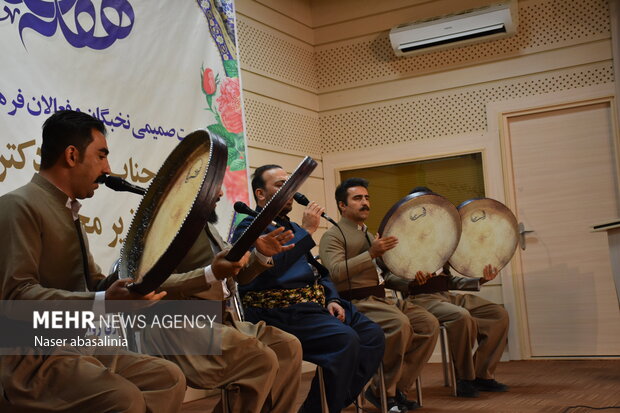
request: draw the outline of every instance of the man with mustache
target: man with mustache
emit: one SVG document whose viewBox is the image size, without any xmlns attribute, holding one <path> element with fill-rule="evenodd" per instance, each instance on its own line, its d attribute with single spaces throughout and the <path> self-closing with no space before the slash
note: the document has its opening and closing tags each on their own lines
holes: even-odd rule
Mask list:
<svg viewBox="0 0 620 413">
<path fill-rule="evenodd" d="M 301 378 L 301 366 L 302 348 L 296 337 L 261 321 L 255 324 L 238 320 L 228 311 L 223 312 L 223 324 L 218 324 L 218 332 L 221 338 L 221 355 L 184 354 L 174 355 L 166 354 L 161 356 L 178 364 L 186 375 L 188 385 L 197 388 L 226 388 L 239 390 L 229 392 L 229 412 L 234 413 L 258 413 L 263 412 L 288 413 L 296 398 Z M 281 227 L 259 237 L 255 243 L 256 249 L 243 260 L 244 264 L 236 276 L 225 267 L 225 255 L 231 247 L 221 237 L 215 226 L 218 220 L 215 209 L 208 219 L 208 223 L 175 271 L 183 274 L 197 268 L 211 266 L 207 276 L 209 281 L 204 291 L 194 296 L 204 299 L 224 302 L 235 295 L 237 281 L 241 285 L 249 283 L 260 273 L 273 267 L 272 256 L 293 248 L 294 244 L 284 245 L 293 238 L 293 234 Z M 182 348 L 186 340 L 202 340 L 205 348 L 212 344 L 213 338 L 193 331 L 171 334 L 167 331 L 146 329 L 143 333 L 145 346 L 151 354 L 157 354 L 157 343 L 164 342 L 176 348 Z M 218 202 L 223 194 L 220 187 Z"/>
<path fill-rule="evenodd" d="M 311 250 L 315 245 L 312 235 L 318 227 L 323 208 L 314 202 L 310 203 L 304 211 L 301 225 L 290 221 L 287 215 L 292 209 L 292 199 L 290 199 L 275 219 L 276 224 L 294 232 L 294 248 L 273 257 L 274 267 L 264 272 L 248 284 L 239 287 L 248 321 L 256 322 L 260 320 L 295 335 L 301 342 L 303 350 L 303 358 L 322 367 L 328 404 L 330 413 L 337 413 L 353 402 L 363 387 L 376 371 L 383 355 L 384 339 L 381 329 L 356 309 L 350 302 L 340 299 L 326 269 L 313 258 Z M 264 165 L 255 170 L 252 181 L 254 195 L 259 211 L 270 201 L 288 178 L 286 171 L 277 165 Z M 318 378 L 315 376 L 309 393 L 300 411 L 306 413 L 320 413 L 321 408 Z M 241 222 L 235 231 L 233 239 L 238 239 L 254 219 L 248 217 Z M 275 228 L 271 224 L 267 230 L 271 231 Z"/>
<path fill-rule="evenodd" d="M 160 300 L 166 292 L 142 296 L 130 291 L 126 286 L 131 280 L 115 280 L 102 274 L 89 252 L 87 240 L 77 213 L 81 205 L 78 200 L 92 197 L 98 186 L 96 181 L 99 176 L 110 173 L 105 126 L 101 121 L 85 113 L 66 110 L 51 115 L 43 125 L 40 170 L 28 184 L 0 197 L 0 237 L 4 250 L 0 257 L 0 300 L 82 300 L 92 302 L 93 306 L 112 300 Z M 56 347 L 49 356 L 31 348 L 26 355 L 4 355 L 0 357 L 0 411 L 5 412 L 32 412 L 55 411 L 88 412 L 151 412 L 172 413 L 180 410 L 185 390 L 185 379 L 179 368 L 169 361 L 119 350 L 113 355 L 93 355 L 85 353 L 84 348 Z"/>
<path fill-rule="evenodd" d="M 407 399 L 406 394 L 421 371 L 424 364 L 429 359 L 436 344 L 439 326 L 437 320 L 423 308 L 403 300 L 386 298 L 384 283 L 375 264 L 374 260 L 396 246 L 399 241 L 394 237 L 381 237 L 379 233 L 376 238 L 369 234 L 365 223 L 370 213 L 370 197 L 368 191 L 368 181 L 361 178 L 351 178 L 344 181 L 336 188 L 335 197 L 342 217 L 337 226 L 332 227 L 325 232 L 320 243 L 320 257 L 327 268 L 341 296 L 350 300 L 366 316 L 381 326 L 386 338 L 386 350 L 383 360 L 386 387 L 388 398 L 388 405 L 394 412 L 412 410 L 420 406 L 415 402 Z M 367 399 L 379 407 L 376 379 L 366 393 Z"/>
</svg>

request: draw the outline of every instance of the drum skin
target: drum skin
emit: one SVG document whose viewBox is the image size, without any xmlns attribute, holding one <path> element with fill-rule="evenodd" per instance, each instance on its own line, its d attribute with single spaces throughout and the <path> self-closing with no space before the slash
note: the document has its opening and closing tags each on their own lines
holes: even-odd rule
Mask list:
<svg viewBox="0 0 620 413">
<path fill-rule="evenodd" d="M 462 234 L 458 245 L 454 253 L 450 258 L 449 263 L 458 273 L 472 277 L 482 277 L 484 267 L 489 264 L 500 270 L 508 263 L 514 254 L 517 246 L 519 237 L 517 220 L 512 212 L 504 204 L 489 198 L 482 198 L 463 202 L 458 208 L 462 225 Z"/>
<path fill-rule="evenodd" d="M 382 237 L 396 236 L 399 242 L 396 247 L 388 251 L 377 261 L 381 268 L 403 278 L 414 279 L 417 271 L 430 272 L 435 272 L 444 265 L 457 247 L 461 231 L 461 220 L 458 212 L 454 205 L 444 197 L 433 193 L 423 192 L 417 192 L 409 195 L 397 202 L 384 217 L 378 230 Z"/>
<path fill-rule="evenodd" d="M 119 278 L 133 278 L 134 282 L 129 286 L 132 290 L 141 294 L 146 294 L 158 288 L 169 276 L 187 253 L 206 224 L 207 218 L 215 208 L 224 176 L 227 158 L 227 147 L 222 138 L 203 130 L 198 130 L 187 135 L 175 148 L 164 162 L 145 194 L 135 214 L 122 249 L 119 270 Z"/>
</svg>

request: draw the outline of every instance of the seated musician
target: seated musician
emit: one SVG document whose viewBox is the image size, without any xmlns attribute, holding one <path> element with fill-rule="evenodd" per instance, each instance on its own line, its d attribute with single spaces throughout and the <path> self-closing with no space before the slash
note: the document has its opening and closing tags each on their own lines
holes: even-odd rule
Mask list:
<svg viewBox="0 0 620 413">
<path fill-rule="evenodd" d="M 99 120 L 82 112 L 63 110 L 51 115 L 43 124 L 40 172 L 35 174 L 29 183 L 0 197 L 0 230 L 4 250 L 0 257 L 0 300 L 81 300 L 99 306 L 114 300 L 160 300 L 166 293 L 140 295 L 129 290 L 126 285 L 132 280 L 115 280 L 102 274 L 89 251 L 87 238 L 79 219 L 80 200 L 92 197 L 98 186 L 96 182 L 101 175 L 110 173 L 105 125 Z M 0 412 L 149 412 L 172 413 L 180 411 L 185 389 L 185 378 L 177 366 L 168 361 L 118 349 L 114 355 L 94 355 L 83 347 L 57 346 L 49 356 L 34 349 L 23 355 L 0 355 Z"/>
<path fill-rule="evenodd" d="M 418 273 L 416 277 L 423 282 L 433 276 L 432 280 L 421 286 L 418 281 L 411 282 L 392 275 L 386 276 L 386 286 L 411 294 L 406 300 L 423 307 L 433 314 L 447 330 L 451 353 L 455 366 L 457 381 L 457 397 L 479 397 L 479 391 L 496 392 L 508 391 L 508 386 L 495 380 L 494 373 L 506 345 L 509 322 L 507 313 L 503 307 L 473 294 L 458 294 L 449 292 L 449 290 L 460 290 L 479 291 L 480 285 L 492 280 L 497 276 L 498 270 L 490 265 L 486 266 L 481 278 L 470 278 L 451 275 L 447 263 L 439 275 Z M 409 193 L 433 191 L 425 187 L 416 187 Z M 472 349 L 477 340 L 479 346 L 473 355 Z"/>
<path fill-rule="evenodd" d="M 374 259 L 381 256 L 387 251 L 395 247 L 398 241 L 395 237 L 375 237 L 368 233 L 365 222 L 368 218 L 370 210 L 370 201 L 368 191 L 368 181 L 360 178 L 349 178 L 336 187 L 335 195 L 339 210 L 342 216 L 338 227 L 333 226 L 321 237 L 320 254 L 323 263 L 329 270 L 333 281 L 341 296 L 350 300 L 364 314 L 382 327 L 386 338 L 386 350 L 383 360 L 384 374 L 390 412 L 412 410 L 420 406 L 415 401 L 407 400 L 405 394 L 411 387 L 435 348 L 439 326 L 436 318 L 422 307 L 406 300 L 386 298 L 384 286 L 376 267 Z M 376 390 L 369 388 L 366 393 L 367 399 L 380 408 L 380 403 Z"/>
<path fill-rule="evenodd" d="M 331 413 L 337 413 L 353 402 L 359 393 L 376 371 L 383 356 L 384 346 L 384 336 L 379 326 L 368 319 L 349 302 L 340 298 L 325 268 L 312 257 L 311 250 L 315 245 L 312 235 L 318 227 L 323 208 L 313 202 L 305 208 L 301 225 L 291 222 L 287 215 L 292 209 L 292 199 L 289 199 L 275 220 L 277 224 L 293 231 L 294 248 L 273 257 L 274 267 L 265 271 L 248 284 L 239 287 L 245 309 L 246 319 L 252 322 L 264 321 L 296 336 L 302 344 L 304 359 L 323 367 L 328 407 Z M 265 165 L 256 169 L 252 181 L 252 187 L 259 211 L 269 202 L 288 178 L 287 172 L 277 165 Z M 321 412 L 319 382 L 315 375 L 309 393 L 300 411 L 316 413 Z M 233 238 L 238 239 L 254 219 L 248 217 L 242 221 L 236 229 Z M 271 224 L 266 231 L 272 231 L 275 227 Z"/>
<path fill-rule="evenodd" d="M 160 354 L 179 365 L 191 387 L 208 389 L 228 387 L 239 389 L 235 392 L 229 392 L 229 412 L 234 413 L 249 413 L 270 412 L 289 413 L 295 401 L 301 378 L 301 345 L 295 336 L 261 322 L 254 324 L 237 320 L 226 310 L 223 315 L 224 323 L 218 330 L 221 341 L 221 355 L 184 354 L 180 355 Z M 177 267 L 176 272 L 185 273 L 204 266 L 206 277 L 189 279 L 181 274 L 175 274 L 168 279 L 167 284 L 173 283 L 181 285 L 187 283 L 203 285 L 203 291 L 196 295 L 204 299 L 223 301 L 235 295 L 236 281 L 242 284 L 249 282 L 260 273 L 273 266 L 271 256 L 294 247 L 282 246 L 293 238 L 292 232 L 279 228 L 258 238 L 255 243 L 257 249 L 239 262 L 231 263 L 225 258 L 229 245 L 222 239 L 215 226 L 218 218 L 215 209 L 208 219 L 208 223 L 182 261 Z M 203 340 L 205 348 L 213 344 L 210 336 L 194 330 L 171 334 L 169 330 L 158 330 L 146 329 L 143 333 L 144 346 L 150 354 L 159 354 L 157 343 L 163 342 L 181 349 L 186 340 Z M 223 194 L 220 187 L 218 202 Z"/>
</svg>

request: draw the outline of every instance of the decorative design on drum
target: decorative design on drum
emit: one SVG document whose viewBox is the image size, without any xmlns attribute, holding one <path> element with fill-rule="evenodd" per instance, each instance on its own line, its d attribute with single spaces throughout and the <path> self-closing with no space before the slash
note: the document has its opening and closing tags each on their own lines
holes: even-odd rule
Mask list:
<svg viewBox="0 0 620 413">
<path fill-rule="evenodd" d="M 121 252 L 119 271 L 120 278 L 133 278 L 132 290 L 144 294 L 156 289 L 167 279 L 191 247 L 202 230 L 210 213 L 214 210 L 224 176 L 227 156 L 226 143 L 219 137 L 200 129 L 188 135 L 178 144 L 165 161 L 152 182 L 143 198 L 133 219 Z"/>
<path fill-rule="evenodd" d="M 414 221 L 425 216 L 426 216 L 427 212 L 425 207 L 421 207 L 422 211 L 420 214 L 416 214 L 410 215 L 410 219 L 413 221 Z"/>
<path fill-rule="evenodd" d="M 485 266 L 490 264 L 499 270 L 507 264 L 515 253 L 519 238 L 518 224 L 514 214 L 504 204 L 489 198 L 481 198 L 466 201 L 459 205 L 458 209 L 462 222 L 462 231 L 460 241 L 449 262 L 454 269 L 461 274 L 472 277 L 481 277 Z"/>
<path fill-rule="evenodd" d="M 380 224 L 379 232 L 382 237 L 395 236 L 399 239 L 398 245 L 384 254 L 377 262 L 382 269 L 387 270 L 398 276 L 409 279 L 414 279 L 417 271 L 434 272 L 444 265 L 457 247 L 461 230 L 461 219 L 455 206 L 445 198 L 437 194 L 425 192 L 416 192 L 405 197 L 397 202 L 387 213 Z"/>
</svg>

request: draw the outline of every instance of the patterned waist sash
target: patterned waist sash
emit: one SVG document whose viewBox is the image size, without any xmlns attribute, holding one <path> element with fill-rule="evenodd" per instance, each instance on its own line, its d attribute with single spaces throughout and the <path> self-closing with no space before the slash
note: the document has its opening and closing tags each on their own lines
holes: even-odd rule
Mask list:
<svg viewBox="0 0 620 413">
<path fill-rule="evenodd" d="M 292 289 L 278 289 L 258 291 L 250 291 L 243 296 L 242 301 L 244 306 L 256 307 L 270 309 L 287 307 L 295 304 L 313 302 L 325 307 L 325 298 L 324 287 L 319 284 L 300 288 Z"/>
</svg>

